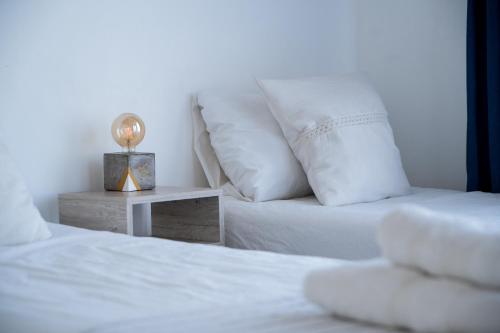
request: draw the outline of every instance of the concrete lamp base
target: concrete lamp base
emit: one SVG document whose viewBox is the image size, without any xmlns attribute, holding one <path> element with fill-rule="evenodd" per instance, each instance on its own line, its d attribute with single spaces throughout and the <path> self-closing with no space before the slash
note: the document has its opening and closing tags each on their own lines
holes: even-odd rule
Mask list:
<svg viewBox="0 0 500 333">
<path fill-rule="evenodd" d="M 104 189 L 112 191 L 121 191 L 125 192 L 147 190 L 155 188 L 155 153 L 145 153 L 128 152 L 124 153 L 104 153 Z"/>
</svg>

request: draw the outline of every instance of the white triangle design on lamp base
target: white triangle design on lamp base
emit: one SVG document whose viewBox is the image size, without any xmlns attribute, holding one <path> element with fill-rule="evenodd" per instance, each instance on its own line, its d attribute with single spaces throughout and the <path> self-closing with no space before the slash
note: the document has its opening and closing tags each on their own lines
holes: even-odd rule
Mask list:
<svg viewBox="0 0 500 333">
<path fill-rule="evenodd" d="M 129 192 L 136 191 L 140 191 L 142 190 L 137 180 L 134 176 L 132 171 L 130 167 L 128 167 L 128 168 L 124 170 L 122 177 L 117 186 L 120 191 Z"/>
<path fill-rule="evenodd" d="M 122 191 L 127 192 L 137 191 L 140 190 L 135 185 L 135 184 L 131 178 L 130 174 L 128 174 L 122 189 Z"/>
</svg>

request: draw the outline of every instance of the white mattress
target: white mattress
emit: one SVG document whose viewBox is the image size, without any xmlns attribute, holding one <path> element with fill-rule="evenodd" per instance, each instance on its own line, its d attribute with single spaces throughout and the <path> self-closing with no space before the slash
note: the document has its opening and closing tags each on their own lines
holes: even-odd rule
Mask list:
<svg viewBox="0 0 500 333">
<path fill-rule="evenodd" d="M 226 244 L 231 247 L 238 248 L 264 250 L 282 253 L 319 256 L 347 259 L 365 259 L 379 256 L 379 251 L 375 237 L 376 226 L 384 214 L 401 204 L 418 204 L 438 210 L 478 217 L 484 220 L 495 220 L 500 224 L 500 195 L 480 192 L 466 192 L 425 188 L 412 188 L 412 194 L 378 201 L 337 207 L 323 206 L 313 197 L 285 200 L 280 200 L 257 203 L 241 201 L 230 197 L 225 198 L 225 214 Z"/>
<path fill-rule="evenodd" d="M 216 246 L 191 244 L 151 238 L 134 238 L 124 235 L 92 231 L 50 224 L 54 237 L 48 240 L 20 246 L 0 247 L 0 332 L 102 332 L 309 332 L 389 332 L 381 328 L 373 328 L 327 316 L 320 309 L 306 301 L 302 295 L 302 279 L 310 269 L 344 264 L 339 260 L 283 255 L 265 252 L 235 250 Z"/>
</svg>

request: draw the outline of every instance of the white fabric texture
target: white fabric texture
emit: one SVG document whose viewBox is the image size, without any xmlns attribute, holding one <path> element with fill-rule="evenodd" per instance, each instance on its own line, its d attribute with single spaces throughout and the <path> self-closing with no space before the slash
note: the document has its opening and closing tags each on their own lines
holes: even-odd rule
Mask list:
<svg viewBox="0 0 500 333">
<path fill-rule="evenodd" d="M 24 181 L 6 147 L 0 141 L 0 245 L 13 245 L 33 242 L 39 240 L 50 238 L 50 233 L 46 225 L 38 210 L 33 203 L 32 197 Z"/>
<path fill-rule="evenodd" d="M 500 224 L 497 219 L 500 215 L 500 194 L 477 192 L 465 192 L 426 188 L 412 188 L 409 195 L 386 199 L 373 202 L 341 206 L 323 206 L 313 197 L 271 201 L 259 203 L 245 202 L 225 197 L 224 207 L 226 238 L 226 245 L 237 248 L 263 250 L 292 254 L 320 256 L 347 259 L 364 259 L 373 258 L 381 254 L 376 241 L 376 229 L 385 215 L 402 204 L 417 204 L 437 211 L 457 213 L 467 218 L 473 216 L 489 222 Z"/>
<path fill-rule="evenodd" d="M 341 205 L 378 200 L 388 197 L 408 194 L 409 184 L 401 162 L 399 151 L 394 142 L 393 134 L 387 118 L 387 113 L 379 96 L 364 79 L 356 75 L 342 75 L 334 77 L 325 77 L 289 80 L 259 80 L 259 85 L 266 96 L 269 107 L 281 127 L 290 146 L 306 172 L 309 183 L 319 201 L 325 205 Z"/>
<path fill-rule="evenodd" d="M 221 188 L 228 180 L 222 169 L 210 143 L 209 133 L 206 130 L 206 125 L 201 115 L 201 111 L 196 97 L 193 97 L 192 102 L 193 139 L 194 150 L 200 162 L 209 184 L 213 188 Z"/>
<path fill-rule="evenodd" d="M 269 111 L 263 96 L 257 93 L 240 94 L 236 93 L 224 93 L 212 91 L 207 91 L 198 94 L 198 103 L 201 108 L 201 113 L 210 137 L 210 141 L 222 168 L 234 187 L 245 197 L 255 201 L 262 201 L 300 197 L 312 193 L 302 168 L 289 147 L 278 125 Z"/>
<path fill-rule="evenodd" d="M 237 198 L 241 200 L 250 201 L 241 195 L 230 182 L 221 167 L 210 142 L 209 134 L 206 129 L 206 125 L 201 114 L 200 105 L 199 107 L 197 97 L 192 97 L 192 109 L 193 137 L 193 147 L 198 159 L 199 160 L 210 187 L 215 188 L 221 188 L 224 194 Z"/>
<path fill-rule="evenodd" d="M 384 218 L 378 230 L 378 239 L 384 256 L 396 263 L 411 266 L 433 274 L 464 279 L 477 284 L 500 288 L 500 214 L 496 214 L 497 223 L 484 222 L 478 219 L 468 218 L 451 213 L 447 214 L 415 206 L 404 206 L 392 212 Z M 500 208 L 500 196 L 496 202 Z"/>
<path fill-rule="evenodd" d="M 388 333 L 388 330 L 332 318 L 306 299 L 302 292 L 302 281 L 309 270 L 341 265 L 342 261 L 329 259 L 282 255 L 265 252 L 235 250 L 217 246 L 184 243 L 148 237 L 138 237 L 86 230 L 48 223 L 54 235 L 51 239 L 24 245 L 0 248 L 0 331 L 21 333 L 124 332 L 254 332 L 265 331 L 271 333 L 325 332 L 340 333 Z"/>
<path fill-rule="evenodd" d="M 500 332 L 500 290 L 477 288 L 468 284 L 453 280 L 433 278 L 415 271 L 395 266 L 381 259 L 373 261 L 354 263 L 312 273 L 305 279 L 305 294 L 310 300 L 319 304 L 329 312 L 335 314 L 369 322 L 397 327 L 403 327 L 423 332 L 458 332 L 471 333 Z"/>
</svg>

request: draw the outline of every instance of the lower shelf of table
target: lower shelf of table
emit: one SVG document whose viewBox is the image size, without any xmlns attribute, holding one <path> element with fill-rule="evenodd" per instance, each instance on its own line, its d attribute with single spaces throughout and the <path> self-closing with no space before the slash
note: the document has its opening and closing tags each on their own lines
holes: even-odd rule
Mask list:
<svg viewBox="0 0 500 333">
<path fill-rule="evenodd" d="M 189 242 L 204 243 L 223 243 L 223 223 L 220 211 L 220 206 L 219 197 L 207 197 L 205 198 L 187 199 L 183 200 L 162 202 L 156 202 L 149 204 L 134 205 L 134 235 L 143 236 L 150 236 Z"/>
</svg>

